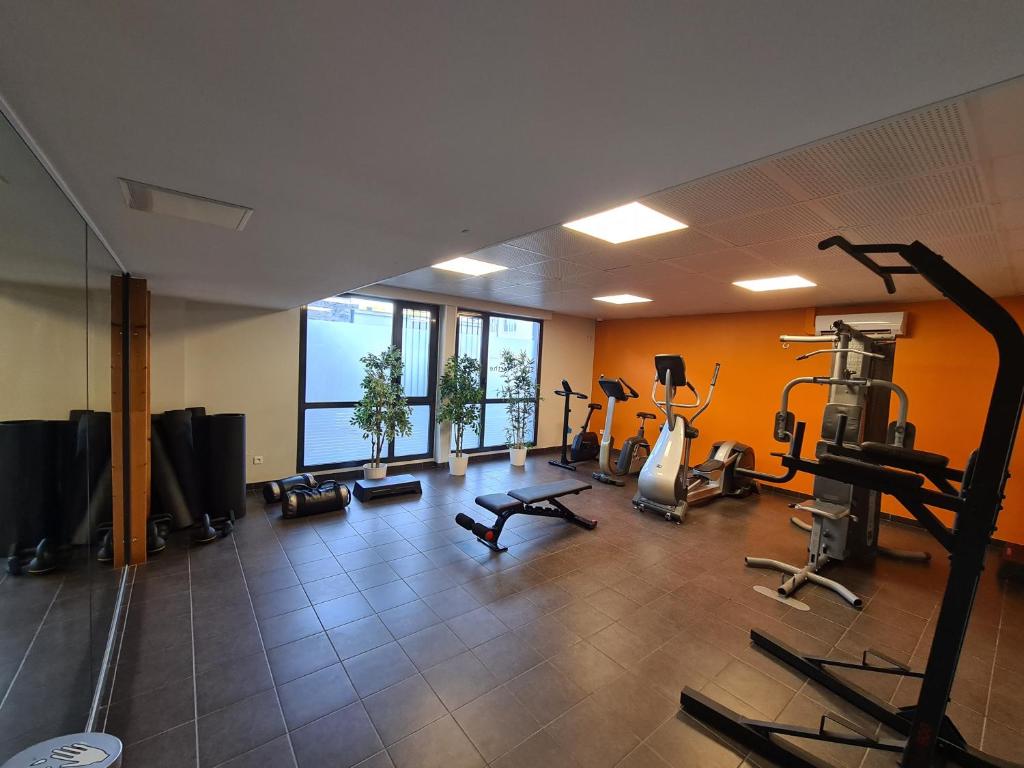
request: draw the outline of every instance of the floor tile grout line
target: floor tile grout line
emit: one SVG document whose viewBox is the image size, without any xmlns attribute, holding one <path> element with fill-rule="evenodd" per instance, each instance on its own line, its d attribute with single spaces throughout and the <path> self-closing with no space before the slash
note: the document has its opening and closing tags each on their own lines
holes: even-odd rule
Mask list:
<svg viewBox="0 0 1024 768">
<path fill-rule="evenodd" d="M 291 736 L 291 732 L 285 718 L 279 692 L 270 669 L 269 658 L 257 617 L 256 619 L 255 609 L 251 593 L 249 591 L 247 578 L 243 567 L 235 538 L 231 536 L 231 543 L 242 575 L 242 579 L 253 617 L 256 622 L 256 629 L 271 678 L 271 684 L 275 697 L 291 756 L 296 767 L 298 762 Z M 197 734 L 198 732 L 198 719 L 197 721 Z"/>
<path fill-rule="evenodd" d="M 994 648 L 986 698 L 985 710 L 982 721 L 982 728 L 979 747 L 984 747 L 988 726 L 993 687 L 995 678 L 996 664 L 998 659 L 999 643 L 1001 638 L 1006 606 L 1006 591 L 1002 590 L 1000 601 L 999 621 L 997 625 L 995 644 Z"/>
<path fill-rule="evenodd" d="M 193 588 L 191 561 L 192 547 L 185 550 L 188 581 L 189 603 L 189 623 L 192 657 L 192 681 L 193 703 L 193 718 L 195 753 L 195 762 L 196 768 L 200 768 L 200 750 L 197 679 L 196 662 L 195 633 Z"/>
<path fill-rule="evenodd" d="M 23 655 L 21 660 L 0 702 L 0 710 L 4 707 L 19 677 L 40 633 L 41 633 L 43 626 L 65 583 L 65 577 L 61 577 L 61 580 L 56 589 L 45 611 L 38 624 L 31 640 Z"/>
<path fill-rule="evenodd" d="M 104 717 L 103 724 L 100 730 L 106 733 L 112 699 L 117 681 L 117 673 L 119 668 L 121 656 L 127 631 L 128 619 L 132 605 L 132 599 L 137 573 L 137 566 L 127 566 L 132 568 L 131 582 L 128 586 L 128 593 L 121 625 L 117 651 L 116 655 L 112 663 L 110 687 L 104 709 Z"/>
</svg>

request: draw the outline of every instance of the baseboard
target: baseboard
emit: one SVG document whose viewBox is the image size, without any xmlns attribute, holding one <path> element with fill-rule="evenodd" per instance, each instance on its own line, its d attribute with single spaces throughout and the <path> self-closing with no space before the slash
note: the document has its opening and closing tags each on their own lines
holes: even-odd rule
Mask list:
<svg viewBox="0 0 1024 768">
<path fill-rule="evenodd" d="M 318 471 L 314 473 L 318 479 L 344 481 L 356 480 L 362 477 L 363 472 L 361 467 L 355 467 L 328 471 Z M 394 470 L 402 472 L 412 472 L 435 469 L 446 465 L 429 459 L 421 461 L 394 465 Z M 471 465 L 483 462 L 508 461 L 508 450 L 498 450 L 493 452 L 479 453 L 468 453 Z M 555 447 L 531 448 L 528 455 L 545 455 L 558 454 L 562 446 Z M 247 493 L 260 493 L 266 481 L 255 483 L 247 483 L 246 487 Z"/>
</svg>

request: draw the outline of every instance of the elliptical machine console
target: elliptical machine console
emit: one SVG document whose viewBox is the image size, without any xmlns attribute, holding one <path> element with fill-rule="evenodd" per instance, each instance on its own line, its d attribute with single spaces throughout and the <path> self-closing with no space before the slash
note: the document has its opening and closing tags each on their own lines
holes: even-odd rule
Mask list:
<svg viewBox="0 0 1024 768">
<path fill-rule="evenodd" d="M 685 362 L 680 354 L 655 355 L 656 374 L 652 388 L 652 399 L 666 419 L 654 448 L 639 476 L 638 491 L 632 502 L 638 510 L 655 512 L 674 522 L 681 523 L 691 503 L 707 502 L 722 496 L 745 496 L 757 489 L 752 480 L 735 472 L 738 467 L 750 470 L 754 469 L 754 454 L 750 447 L 737 442 L 725 441 L 715 443 L 707 460 L 697 467 L 689 468 L 690 442 L 700 435 L 693 423 L 710 405 L 721 364 L 717 363 L 704 401 L 686 377 Z M 689 389 L 695 400 L 689 403 L 674 402 L 677 390 L 681 385 Z M 697 409 L 689 419 L 673 409 Z M 657 399 L 657 387 L 664 386 L 664 400 Z"/>
<path fill-rule="evenodd" d="M 624 441 L 614 465 L 611 459 L 611 452 L 614 446 L 612 430 L 613 420 L 616 403 L 639 398 L 638 393 L 622 379 L 608 379 L 602 375 L 598 383 L 608 400 L 604 431 L 601 442 L 599 460 L 601 471 L 593 473 L 593 478 L 601 482 L 622 487 L 625 483 L 620 477 L 639 473 L 651 451 L 650 446 L 644 434 L 644 420 L 656 418 L 655 414 L 644 412 L 636 413 L 640 421 L 637 434 L 631 436 Z"/>
</svg>

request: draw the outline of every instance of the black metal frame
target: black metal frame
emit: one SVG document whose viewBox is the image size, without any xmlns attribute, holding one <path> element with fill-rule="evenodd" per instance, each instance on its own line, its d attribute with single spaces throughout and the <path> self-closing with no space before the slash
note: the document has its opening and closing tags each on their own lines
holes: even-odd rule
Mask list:
<svg viewBox="0 0 1024 768">
<path fill-rule="evenodd" d="M 867 652 L 859 665 L 803 655 L 763 633 L 751 631 L 753 643 L 906 738 L 894 740 L 876 738 L 845 721 L 840 722 L 853 736 L 826 729 L 827 720 L 842 721 L 834 716 L 824 717 L 816 730 L 748 719 L 688 688 L 680 695 L 684 710 L 765 757 L 785 765 L 819 768 L 827 763 L 773 736 L 787 735 L 903 753 L 900 765 L 917 768 L 941 764 L 1006 767 L 1014 764 L 970 748 L 946 714 L 947 707 L 987 551 L 1001 508 L 1010 459 L 1024 404 L 1024 333 L 1006 309 L 922 243 L 853 245 L 839 235 L 820 242 L 819 249 L 838 247 L 883 279 L 889 293 L 896 292 L 892 274 L 919 274 L 993 336 L 999 355 L 999 363 L 979 448 L 972 454 L 964 471 L 938 467 L 944 457 L 907 450 L 888 456 L 831 445 L 817 462 L 800 457 L 805 424 L 799 422 L 790 437 L 789 451 L 780 458 L 785 471 L 778 475 L 743 470 L 746 475 L 771 482 L 786 482 L 801 471 L 893 495 L 950 553 L 950 570 L 925 671 L 917 674 L 875 653 L 885 665 L 870 664 Z M 828 671 L 831 666 L 920 678 L 921 686 L 917 704 L 897 709 Z M 869 254 L 898 254 L 908 266 L 884 266 L 874 261 Z M 948 529 L 928 507 L 950 510 L 955 514 L 954 526 Z M 933 482 L 937 490 L 922 487 L 925 477 Z"/>
<path fill-rule="evenodd" d="M 385 458 L 389 461 L 398 461 L 433 458 L 434 452 L 434 428 L 436 405 L 437 374 L 439 343 L 439 306 L 385 297 L 378 297 L 355 293 L 349 293 L 342 296 L 389 302 L 394 305 L 391 343 L 401 348 L 401 332 L 404 309 L 423 310 L 430 312 L 432 327 L 429 346 L 429 363 L 428 386 L 426 395 L 406 398 L 410 406 L 428 405 L 430 409 L 430 427 L 428 431 L 427 451 L 422 453 L 394 455 L 395 441 L 388 442 Z M 297 471 L 325 471 L 362 466 L 370 457 L 338 463 L 309 465 L 304 463 L 305 423 L 306 410 L 345 408 L 355 407 L 356 401 L 306 402 L 307 327 L 308 309 L 303 305 L 300 314 L 298 417 L 297 434 Z"/>
<path fill-rule="evenodd" d="M 558 501 L 558 497 L 569 495 L 576 495 L 590 488 L 590 484 L 583 484 L 578 489 L 556 494 L 543 500 L 548 506 L 520 501 L 514 494 L 530 490 L 529 488 L 510 491 L 509 494 L 492 494 L 476 497 L 476 503 L 496 515 L 496 522 L 491 526 L 486 526 L 464 513 L 457 513 L 455 523 L 476 535 L 479 542 L 495 552 L 505 552 L 508 548 L 499 544 L 499 537 L 508 519 L 517 514 L 555 518 L 562 519 L 590 531 L 597 527 L 598 521 L 578 515 Z M 492 509 L 485 502 L 488 498 L 509 504 L 507 508 Z"/>
<path fill-rule="evenodd" d="M 571 398 L 589 400 L 588 395 L 572 389 L 567 380 L 563 379 L 561 389 L 553 391 L 555 395 L 564 398 L 562 435 L 560 455 L 558 459 L 549 460 L 548 464 L 572 471 L 577 471 L 576 463 L 581 463 L 585 461 L 591 461 L 596 457 L 588 457 L 576 459 L 570 456 L 570 447 L 569 443 L 571 430 L 570 426 Z M 602 406 L 597 403 L 588 403 L 588 413 L 580 434 L 585 434 L 591 418 L 595 410 L 601 410 Z"/>
<path fill-rule="evenodd" d="M 539 327 L 538 346 L 536 365 L 536 379 L 539 387 L 541 379 L 541 366 L 543 354 L 544 321 L 538 318 L 504 313 L 489 312 L 460 306 L 457 310 L 455 348 L 456 354 L 460 354 L 460 325 L 457 317 L 463 314 L 481 317 L 483 321 L 480 354 L 480 385 L 486 396 L 481 403 L 478 433 L 481 445 L 474 448 L 463 447 L 463 454 L 474 454 L 500 450 L 506 447 L 504 443 L 492 445 L 483 445 L 485 429 L 486 405 L 508 403 L 507 399 L 486 397 L 487 385 L 487 364 L 489 349 L 489 335 L 490 323 L 493 318 L 519 320 L 537 323 Z M 534 411 L 534 443 L 537 439 L 539 434 L 539 396 Z"/>
</svg>

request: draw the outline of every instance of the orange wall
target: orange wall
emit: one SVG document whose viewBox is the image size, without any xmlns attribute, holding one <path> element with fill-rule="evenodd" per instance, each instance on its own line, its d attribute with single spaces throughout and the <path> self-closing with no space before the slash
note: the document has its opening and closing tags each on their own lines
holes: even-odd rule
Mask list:
<svg viewBox="0 0 1024 768">
<path fill-rule="evenodd" d="M 780 464 L 768 453 L 786 448 L 772 439 L 772 425 L 784 383 L 798 376 L 827 374 L 829 364 L 825 355 L 797 363 L 795 356 L 815 347 L 797 344 L 786 350 L 778 340 L 779 334 L 812 334 L 815 309 L 627 320 L 606 320 L 597 324 L 592 391 L 603 397 L 596 383 L 599 376 L 622 377 L 640 393 L 641 399 L 617 406 L 614 429 L 617 444 L 635 431 L 637 410 L 652 410 L 650 396 L 654 353 L 682 353 L 687 363 L 687 375 L 699 392 L 706 392 L 715 361 L 723 364 L 711 407 L 695 422 L 701 433 L 691 452 L 691 464 L 703 461 L 715 440 L 732 439 L 752 445 L 760 470 L 777 471 Z M 996 366 L 996 353 L 991 338 L 949 302 L 939 301 L 897 305 L 850 307 L 820 313 L 875 311 L 907 311 L 908 335 L 897 340 L 894 380 L 909 393 L 909 418 L 917 427 L 916 447 L 950 456 L 952 466 L 962 468 L 970 451 L 978 445 Z M 825 388 L 806 386 L 794 390 L 789 409 L 808 424 L 804 453 L 809 455 L 819 430 Z M 1024 544 L 1024 481 L 1010 480 L 997 538 Z M 1024 477 L 1024 438 L 1018 437 L 1010 474 L 1016 478 Z M 1024 296 L 1001 300 L 1018 322 L 1024 325 Z M 811 477 L 800 474 L 786 487 L 808 493 Z M 896 502 L 888 498 L 883 509 L 893 513 L 903 512 Z M 649 429 L 648 436 L 653 443 L 657 429 Z"/>
</svg>

